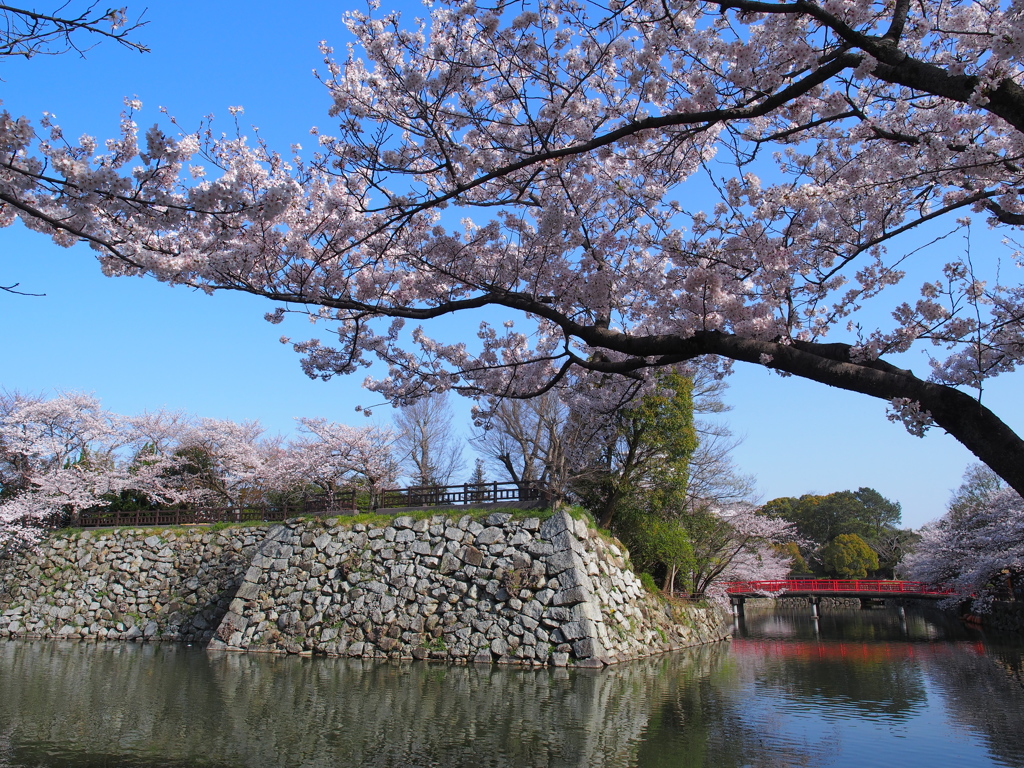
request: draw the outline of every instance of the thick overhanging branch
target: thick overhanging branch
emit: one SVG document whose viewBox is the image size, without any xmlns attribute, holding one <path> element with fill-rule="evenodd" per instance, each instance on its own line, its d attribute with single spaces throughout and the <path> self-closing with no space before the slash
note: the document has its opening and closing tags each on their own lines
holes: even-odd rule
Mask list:
<svg viewBox="0 0 1024 768">
<path fill-rule="evenodd" d="M 876 59 L 878 63 L 871 74 L 886 82 L 905 86 L 920 92 L 942 97 L 961 103 L 968 103 L 980 85 L 980 79 L 975 76 L 952 73 L 943 67 L 916 59 L 901 50 L 898 44 L 904 28 L 909 4 L 904 0 L 895 4 L 893 20 L 883 37 L 863 34 L 816 4 L 801 0 L 785 3 L 761 2 L 757 0 L 715 0 L 715 4 L 724 11 L 729 9 L 752 13 L 796 15 L 805 15 L 813 18 L 834 33 L 850 47 L 858 48 Z M 983 93 L 987 101 L 983 109 L 1002 118 L 1019 130 L 1024 130 L 1024 89 L 1007 76 L 996 87 Z M 851 56 L 859 60 L 859 55 L 848 53 L 843 58 Z"/>
<path fill-rule="evenodd" d="M 626 360 L 607 364 L 603 369 L 612 372 L 684 361 L 706 355 L 717 355 L 733 360 L 764 366 L 841 389 L 864 394 L 887 401 L 903 398 L 919 404 L 921 410 L 929 413 L 933 421 L 961 443 L 1024 496 L 1024 441 L 991 411 L 971 396 L 952 387 L 920 379 L 910 372 L 880 360 L 854 361 L 849 345 L 791 341 L 771 341 L 745 338 L 717 331 L 698 332 L 688 337 L 659 336 L 637 337 L 591 328 L 581 337 L 589 344 L 615 350 L 630 357 Z"/>
<path fill-rule="evenodd" d="M 848 344 L 747 338 L 719 331 L 703 331 L 687 335 L 633 335 L 605 327 L 576 323 L 549 303 L 532 296 L 513 293 L 490 293 L 433 307 L 401 307 L 372 305 L 343 298 L 316 300 L 318 305 L 363 312 L 370 316 L 426 320 L 466 309 L 500 306 L 540 316 L 561 328 L 566 339 L 577 338 L 593 349 L 614 352 L 616 356 L 595 354 L 587 358 L 572 356 L 574 366 L 595 372 L 632 376 L 645 369 L 668 366 L 711 355 L 762 366 L 852 392 L 857 392 L 890 402 L 900 398 L 917 403 L 940 426 L 1024 495 L 1024 441 L 990 410 L 969 395 L 954 388 L 918 378 L 911 372 L 879 359 L 855 360 Z M 235 287 L 280 301 L 303 302 L 303 296 Z M 563 377 L 567 370 L 563 367 L 558 374 Z"/>
</svg>

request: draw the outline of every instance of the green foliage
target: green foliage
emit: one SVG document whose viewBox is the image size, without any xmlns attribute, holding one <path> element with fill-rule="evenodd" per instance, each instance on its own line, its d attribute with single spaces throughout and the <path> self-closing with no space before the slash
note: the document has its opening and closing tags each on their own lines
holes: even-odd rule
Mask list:
<svg viewBox="0 0 1024 768">
<path fill-rule="evenodd" d="M 630 507 L 621 512 L 616 522 L 616 528 L 622 540 L 626 545 L 634 562 L 646 573 L 654 571 L 665 572 L 666 578 L 665 589 L 674 590 L 674 578 L 676 573 L 690 573 L 694 564 L 694 555 L 688 532 L 677 517 L 665 514 L 663 509 Z"/>
<path fill-rule="evenodd" d="M 864 539 L 855 534 L 841 534 L 833 539 L 830 543 L 823 548 L 821 554 L 823 564 L 827 572 L 838 577 L 856 579 L 866 577 L 869 571 L 877 570 L 880 565 L 876 554 Z"/>
<path fill-rule="evenodd" d="M 795 524 L 798 535 L 806 542 L 804 552 L 809 560 L 801 565 L 805 570 L 828 571 L 823 562 L 824 548 L 839 536 L 854 535 L 866 542 L 881 558 L 881 564 L 873 567 L 891 575 L 899 559 L 906 550 L 907 541 L 898 528 L 901 518 L 901 509 L 898 503 L 887 499 L 874 489 L 863 487 L 854 492 L 848 490 L 825 495 L 805 495 L 798 498 L 788 497 L 773 499 L 762 507 L 762 513 L 779 517 Z"/>
<path fill-rule="evenodd" d="M 681 516 L 681 522 L 687 532 L 693 552 L 693 563 L 688 575 L 689 579 L 685 589 L 693 596 L 702 596 L 711 583 L 728 565 L 735 550 L 735 532 L 731 525 L 720 517 L 705 509 L 698 509 Z"/>
<path fill-rule="evenodd" d="M 612 522 L 623 507 L 636 504 L 635 498 L 639 493 L 647 497 L 662 495 L 667 498 L 652 501 L 654 507 L 665 507 L 674 496 L 685 495 L 690 458 L 697 446 L 697 436 L 693 421 L 692 379 L 674 372 L 659 377 L 658 390 L 642 398 L 635 404 L 620 411 L 616 416 L 615 427 L 608 440 L 595 455 L 593 465 L 576 488 L 586 507 L 594 511 L 600 527 L 615 530 Z"/>
<path fill-rule="evenodd" d="M 653 576 L 647 572 L 640 572 L 639 577 L 642 586 L 650 593 L 655 594 L 659 592 L 657 585 Z"/>
<path fill-rule="evenodd" d="M 796 542 L 790 542 L 773 546 L 781 554 L 789 558 L 791 562 L 790 571 L 790 575 L 796 576 L 810 574 L 810 569 Z"/>
<path fill-rule="evenodd" d="M 430 651 L 442 652 L 447 650 L 447 646 L 443 638 L 444 637 L 438 637 L 423 641 L 422 647 Z"/>
<path fill-rule="evenodd" d="M 154 502 L 144 493 L 135 489 L 126 489 L 117 494 L 107 494 L 101 497 L 105 503 L 104 511 L 113 512 L 146 511 L 159 509 L 160 505 Z"/>
</svg>

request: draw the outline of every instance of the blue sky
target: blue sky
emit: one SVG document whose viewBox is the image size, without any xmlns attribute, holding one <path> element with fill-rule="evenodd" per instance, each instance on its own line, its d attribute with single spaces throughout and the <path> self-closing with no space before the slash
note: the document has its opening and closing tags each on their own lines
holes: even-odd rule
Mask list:
<svg viewBox="0 0 1024 768">
<path fill-rule="evenodd" d="M 298 356 L 277 341 L 283 330 L 261 320 L 272 305 L 257 298 L 222 294 L 212 297 L 142 279 L 104 279 L 86 246 L 64 250 L 16 225 L 0 232 L 0 281 L 45 297 L 0 296 L 0 322 L 6 331 L 0 359 L 0 387 L 30 392 L 70 389 L 96 393 L 109 409 L 126 414 L 165 406 L 215 418 L 258 419 L 272 432 L 289 432 L 295 416 L 322 416 L 332 420 L 360 423 L 354 406 L 375 404 L 376 398 L 360 388 L 361 377 L 312 382 L 300 372 Z M 158 120 L 162 105 L 188 129 L 210 112 L 229 130 L 228 106 L 244 105 L 243 125 L 255 124 L 268 143 L 285 151 L 292 142 L 307 143 L 310 126 L 330 127 L 327 93 L 311 74 L 322 62 L 316 43 L 325 38 L 339 50 L 347 40 L 341 18 L 345 3 L 303 2 L 283 10 L 279 3 L 181 0 L 151 4 L 138 38 L 153 50 L 142 56 L 108 43 L 96 47 L 83 59 L 70 55 L 0 63 L 0 97 L 10 112 L 37 120 L 43 111 L 53 112 L 67 135 L 115 136 L 124 97 L 139 96 L 145 107 L 137 119 L 141 127 Z M 921 440 L 886 420 L 884 402 L 755 368 L 738 366 L 726 398 L 733 410 L 724 417 L 744 441 L 734 454 L 741 469 L 756 476 L 762 499 L 871 486 L 903 505 L 905 524 L 917 526 L 938 516 L 973 456 L 951 437 L 934 431 Z M 1013 377 L 992 383 L 985 401 L 1019 433 L 1024 431 L 1024 413 Z M 916 352 L 899 362 L 921 374 L 928 368 L 925 356 Z M 424 15 L 421 6 L 407 5 L 410 14 Z M 302 337 L 302 327 L 286 330 L 294 338 Z M 460 408 L 468 426 L 468 404 Z"/>
</svg>

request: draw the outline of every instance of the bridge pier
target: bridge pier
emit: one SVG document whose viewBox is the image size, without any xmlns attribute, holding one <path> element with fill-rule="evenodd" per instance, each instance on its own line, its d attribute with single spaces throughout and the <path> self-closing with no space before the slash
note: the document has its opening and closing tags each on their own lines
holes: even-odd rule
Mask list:
<svg viewBox="0 0 1024 768">
<path fill-rule="evenodd" d="M 734 616 L 744 616 L 744 609 L 745 597 L 741 596 L 731 596 L 730 599 L 731 609 Z"/>
<path fill-rule="evenodd" d="M 821 598 L 815 595 L 810 595 L 812 596 L 808 596 L 808 601 L 810 605 L 811 609 L 811 615 L 815 618 L 819 618 L 819 606 Z"/>
</svg>

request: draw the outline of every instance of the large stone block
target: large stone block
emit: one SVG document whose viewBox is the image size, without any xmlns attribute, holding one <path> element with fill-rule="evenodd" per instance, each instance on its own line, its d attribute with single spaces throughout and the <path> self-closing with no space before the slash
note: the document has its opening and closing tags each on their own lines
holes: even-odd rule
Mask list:
<svg viewBox="0 0 1024 768">
<path fill-rule="evenodd" d="M 549 540 L 556 535 L 568 530 L 575 530 L 573 518 L 565 511 L 561 511 L 556 513 L 541 524 L 540 531 L 540 535 L 544 538 Z"/>
<path fill-rule="evenodd" d="M 574 587 L 561 590 L 554 595 L 553 602 L 555 606 L 571 606 L 588 601 L 591 597 L 590 591 L 582 587 Z"/>
<path fill-rule="evenodd" d="M 593 629 L 589 622 L 577 621 L 563 623 L 560 628 L 563 636 L 566 640 L 570 641 L 582 639 L 590 636 L 594 634 Z"/>
<path fill-rule="evenodd" d="M 580 587 L 593 592 L 593 583 L 589 575 L 580 568 L 571 568 L 561 572 L 558 576 L 559 584 L 564 589 Z"/>
<path fill-rule="evenodd" d="M 556 576 L 570 569 L 578 569 L 585 572 L 585 567 L 583 562 L 578 554 L 570 550 L 561 552 L 557 552 L 547 557 L 545 562 L 548 576 Z"/>
<path fill-rule="evenodd" d="M 572 531 L 566 530 L 551 537 L 550 542 L 554 551 L 559 552 L 570 550 L 581 554 L 585 552 L 586 548 L 582 541 L 576 537 Z"/>
<path fill-rule="evenodd" d="M 459 555 L 460 559 L 472 566 L 481 566 L 484 559 L 484 554 L 473 545 L 468 545 L 460 549 Z"/>
<path fill-rule="evenodd" d="M 501 528 L 492 526 L 485 529 L 475 536 L 475 544 L 481 546 L 488 546 L 496 543 L 505 541 L 505 535 Z"/>
</svg>

